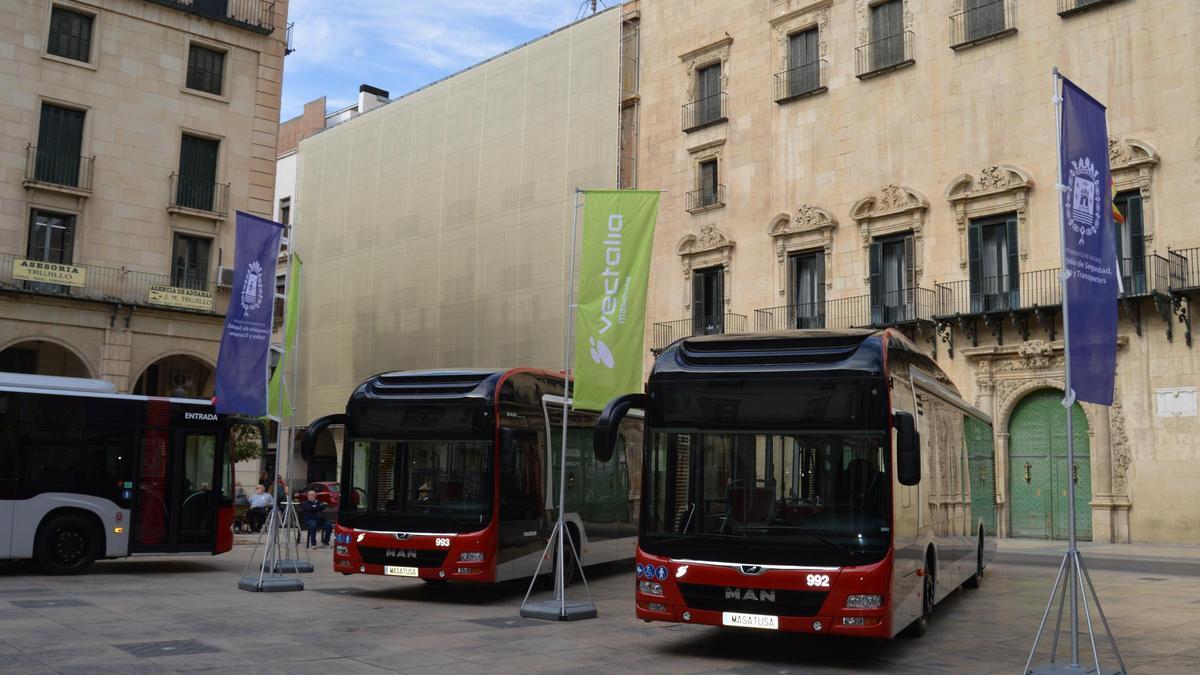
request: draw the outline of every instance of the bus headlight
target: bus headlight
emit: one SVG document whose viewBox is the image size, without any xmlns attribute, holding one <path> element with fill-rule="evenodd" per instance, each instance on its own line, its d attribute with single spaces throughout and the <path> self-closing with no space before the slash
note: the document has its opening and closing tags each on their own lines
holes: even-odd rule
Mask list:
<svg viewBox="0 0 1200 675">
<path fill-rule="evenodd" d="M 459 562 L 483 562 L 485 558 L 484 552 L 464 552 L 459 554 Z"/>
<path fill-rule="evenodd" d="M 865 609 L 877 609 L 883 606 L 883 595 L 851 595 L 847 597 L 846 608 Z"/>
<path fill-rule="evenodd" d="M 648 581 L 639 581 L 638 587 L 640 592 L 645 593 L 650 595 L 661 596 L 663 595 L 662 587 L 661 583 Z"/>
</svg>

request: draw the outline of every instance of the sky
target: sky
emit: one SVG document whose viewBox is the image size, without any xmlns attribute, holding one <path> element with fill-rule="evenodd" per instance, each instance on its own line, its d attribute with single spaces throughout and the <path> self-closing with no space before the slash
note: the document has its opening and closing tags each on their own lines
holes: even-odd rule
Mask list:
<svg viewBox="0 0 1200 675">
<path fill-rule="evenodd" d="M 325 95 L 329 112 L 353 104 L 357 99 L 359 85 L 368 84 L 386 90 L 394 98 L 568 24 L 580 16 L 581 0 L 290 0 L 289 21 L 294 23 L 293 52 L 285 60 L 281 121 L 301 114 L 304 103 Z M 606 0 L 597 6 L 617 4 L 612 0 Z"/>
</svg>

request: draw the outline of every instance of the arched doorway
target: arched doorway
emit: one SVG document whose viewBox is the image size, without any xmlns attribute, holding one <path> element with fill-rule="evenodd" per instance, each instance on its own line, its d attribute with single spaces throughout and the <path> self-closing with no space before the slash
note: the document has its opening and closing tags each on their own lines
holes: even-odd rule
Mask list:
<svg viewBox="0 0 1200 675">
<path fill-rule="evenodd" d="M 0 371 L 5 372 L 84 378 L 93 377 L 88 368 L 81 358 L 67 348 L 53 342 L 42 340 L 29 340 L 12 345 L 0 352 Z"/>
<path fill-rule="evenodd" d="M 133 394 L 168 397 L 208 399 L 212 397 L 214 384 L 213 378 L 214 372 L 212 367 L 196 358 L 185 355 L 171 355 L 160 359 L 148 366 L 139 377 L 133 389 Z"/>
<path fill-rule="evenodd" d="M 1010 535 L 1017 537 L 1066 539 L 1068 530 L 1068 481 L 1074 480 L 1078 538 L 1086 541 L 1092 538 L 1091 516 L 1090 453 L 1087 419 L 1079 403 L 1073 404 L 1075 467 L 1067 467 L 1066 412 L 1061 403 L 1063 395 L 1061 391 L 1046 389 L 1033 392 L 1017 405 L 1009 421 L 1009 455 Z"/>
</svg>

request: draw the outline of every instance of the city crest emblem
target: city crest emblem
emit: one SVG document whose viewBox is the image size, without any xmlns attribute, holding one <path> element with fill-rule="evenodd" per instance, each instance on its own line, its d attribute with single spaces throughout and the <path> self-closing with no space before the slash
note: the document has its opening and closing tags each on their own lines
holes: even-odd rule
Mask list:
<svg viewBox="0 0 1200 675">
<path fill-rule="evenodd" d="M 247 273 L 243 283 L 240 299 L 240 303 L 245 316 L 248 317 L 252 311 L 256 310 L 261 306 L 263 299 L 263 286 L 262 281 L 263 271 L 262 267 L 258 261 L 253 261 L 247 267 Z"/>
<path fill-rule="evenodd" d="M 1086 237 L 1097 234 L 1102 221 L 1099 172 L 1089 157 L 1085 156 L 1072 161 L 1067 183 L 1067 215 L 1071 229 L 1079 235 L 1079 245 L 1084 245 Z"/>
</svg>

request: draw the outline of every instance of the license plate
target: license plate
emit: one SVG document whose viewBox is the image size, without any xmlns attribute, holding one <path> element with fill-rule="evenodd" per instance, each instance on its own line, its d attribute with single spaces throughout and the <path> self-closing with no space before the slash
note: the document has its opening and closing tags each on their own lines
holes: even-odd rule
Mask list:
<svg viewBox="0 0 1200 675">
<path fill-rule="evenodd" d="M 723 612 L 723 625 L 728 626 L 775 630 L 778 630 L 778 617 L 770 615 L 763 615 Z"/>
<path fill-rule="evenodd" d="M 413 577 L 418 577 L 419 575 L 418 568 L 414 567 L 390 566 L 384 566 L 384 574 L 390 576 Z"/>
</svg>

